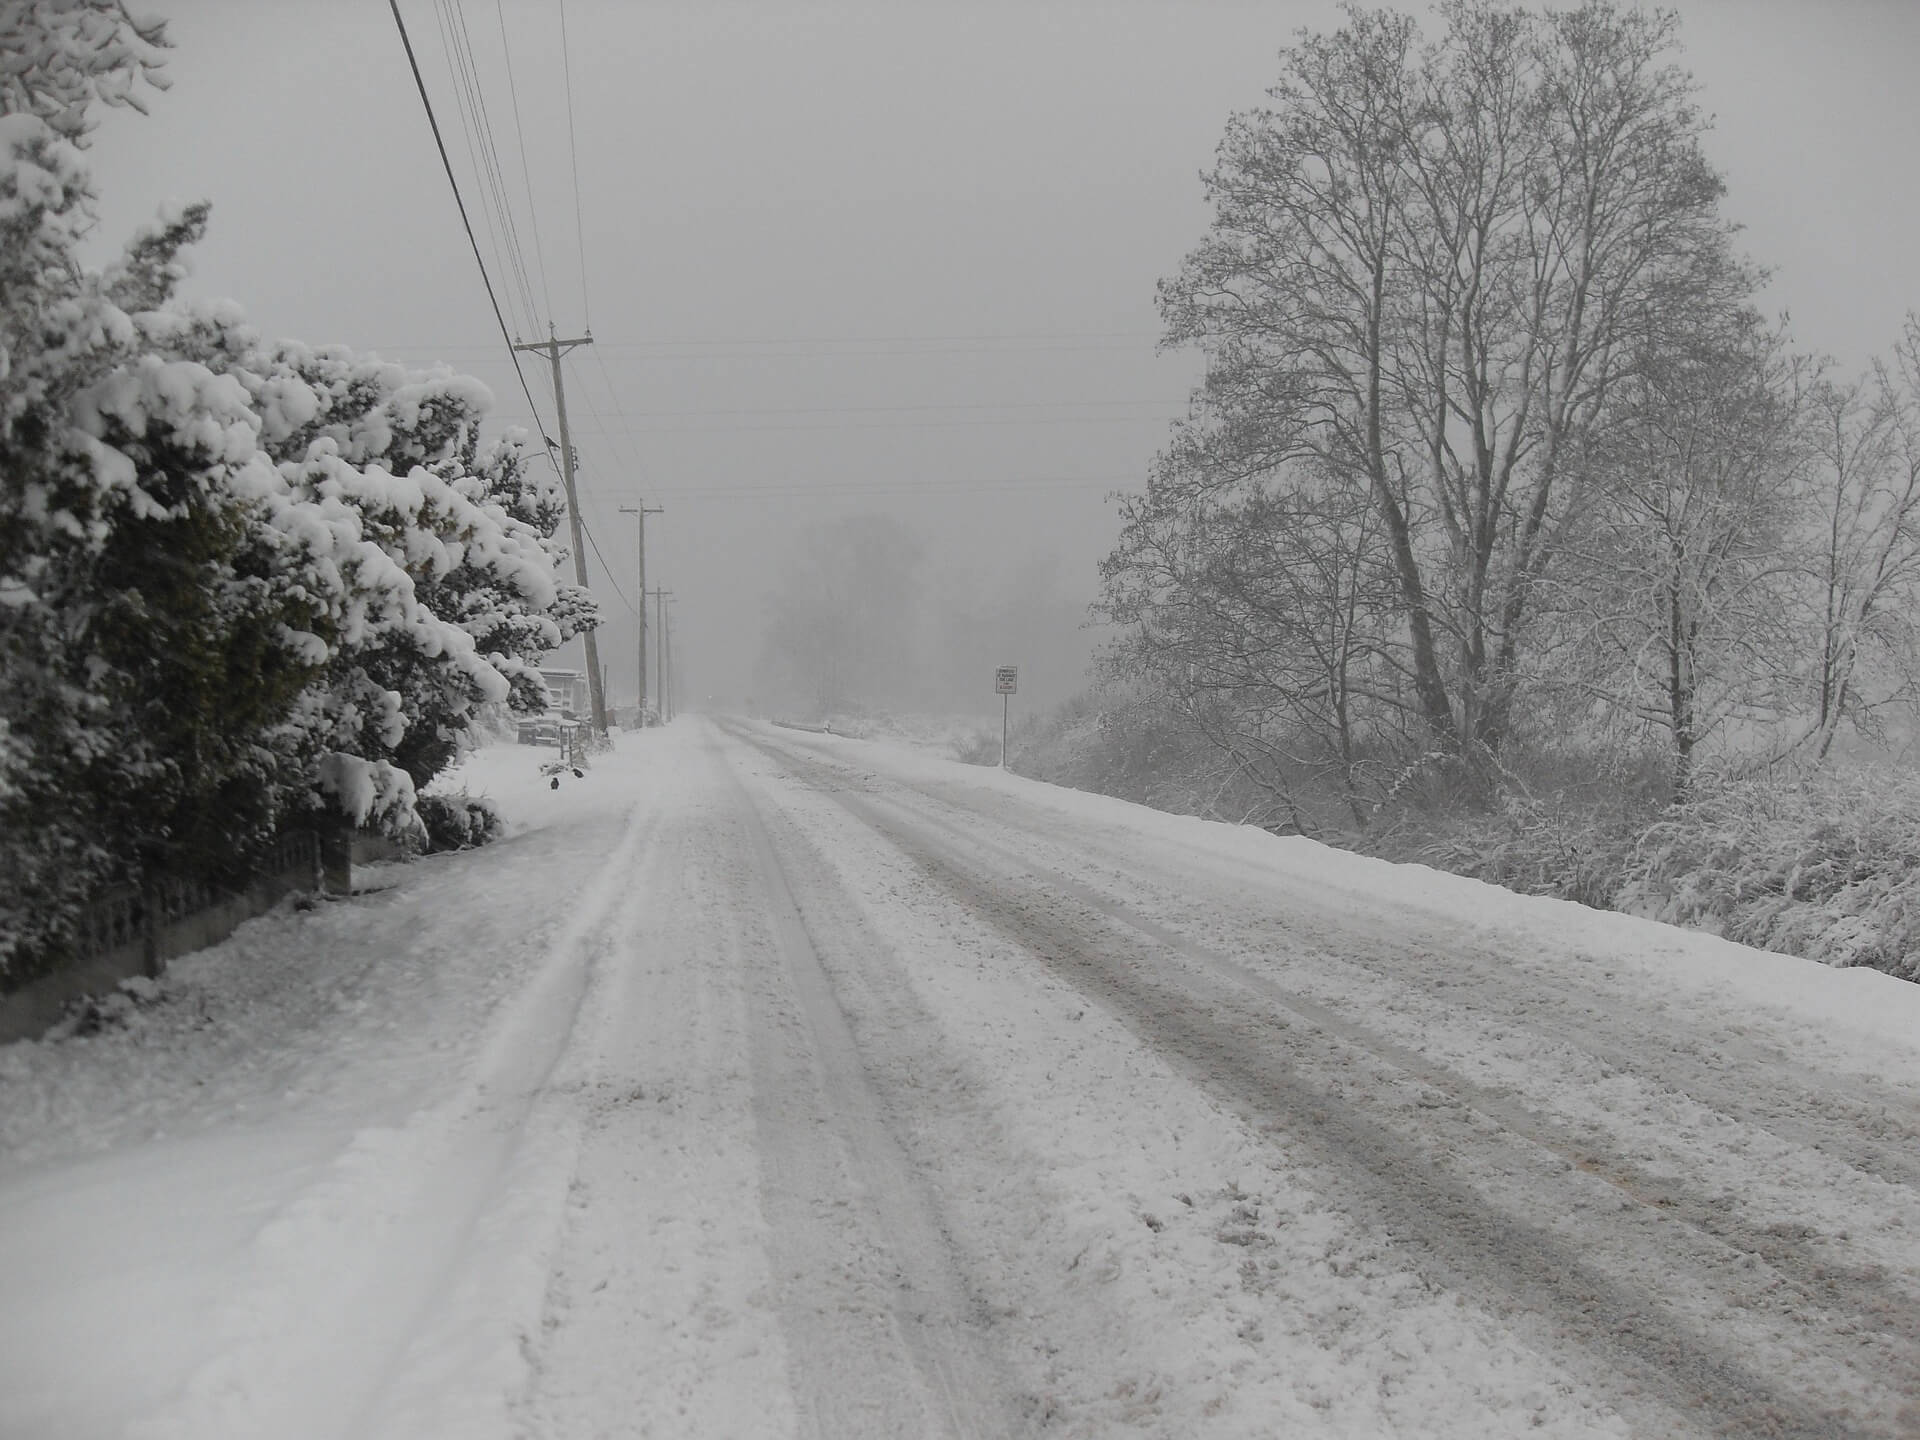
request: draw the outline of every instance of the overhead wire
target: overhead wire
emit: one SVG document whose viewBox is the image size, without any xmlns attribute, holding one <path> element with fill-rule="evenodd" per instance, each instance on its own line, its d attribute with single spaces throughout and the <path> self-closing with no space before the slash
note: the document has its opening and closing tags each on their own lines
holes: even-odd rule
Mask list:
<svg viewBox="0 0 1920 1440">
<path fill-rule="evenodd" d="M 600 561 L 608 584 L 615 592 L 629 612 L 637 615 L 633 604 L 626 596 L 614 578 L 612 569 L 601 552 L 594 536 L 583 515 L 581 521 L 582 532 L 594 554 Z"/>
<path fill-rule="evenodd" d="M 477 144 L 484 184 L 491 190 L 514 273 L 524 300 L 530 331 L 537 330 L 540 308 L 535 300 L 530 275 L 494 133 L 462 0 L 437 0 L 444 6 L 452 53 L 457 60 L 462 92 Z"/>
<path fill-rule="evenodd" d="M 984 478 L 958 477 L 919 481 L 829 481 L 822 483 L 779 483 L 665 487 L 656 490 L 651 498 L 691 500 L 792 498 L 799 499 L 857 496 L 904 496 L 969 495 L 988 493 L 1068 494 L 1077 491 L 1139 486 L 1139 475 L 1121 476 L 1057 476 Z"/>
<path fill-rule="evenodd" d="M 721 360 L 849 360 L 907 358 L 936 358 L 987 354 L 1011 357 L 1042 354 L 1083 353 L 1125 354 L 1140 347 L 1125 340 L 1152 338 L 1144 335 L 1129 337 L 1094 337 L 1094 344 L 1081 337 L 847 337 L 831 339 L 600 341 L 600 347 L 636 363 L 696 363 Z M 436 345 L 393 345 L 390 350 L 432 350 L 446 355 L 483 348 L 463 343 Z"/>
<path fill-rule="evenodd" d="M 542 292 L 549 317 L 554 314 L 538 220 L 538 212 L 532 191 L 525 136 L 512 60 L 512 48 L 508 39 L 502 0 L 495 0 L 496 15 L 498 20 L 528 209 L 530 226 L 534 239 L 536 260 L 540 276 Z"/>
<path fill-rule="evenodd" d="M 438 124 L 397 0 L 390 0 L 390 5 L 429 124 L 490 302 L 510 359 L 536 426 L 544 436 L 544 427 L 515 350 L 512 338 L 487 269 Z"/>
<path fill-rule="evenodd" d="M 517 335 L 521 329 L 521 316 L 515 307 L 515 297 L 512 287 L 514 274 L 500 235 L 493 208 L 487 205 L 484 172 L 476 147 L 474 127 L 468 116 L 463 86 L 456 60 L 456 47 L 450 31 L 444 0 L 434 0 L 434 13 L 441 37 L 443 58 L 446 62 L 450 88 L 466 145 L 471 172 L 477 184 L 479 205 L 496 268 L 502 276 L 507 299 L 506 309 L 513 314 L 513 332 Z"/>
<path fill-rule="evenodd" d="M 591 389 L 582 380 L 578 369 L 569 357 L 563 360 L 563 365 L 574 374 L 576 392 L 581 396 L 589 413 L 601 428 L 601 433 L 613 439 L 617 433 L 605 429 L 605 422 L 593 400 Z M 629 474 L 637 476 L 640 467 L 636 448 L 624 457 L 625 463 L 630 467 Z M 596 555 L 600 553 L 590 531 L 586 530 L 583 516 L 583 532 L 587 534 L 588 540 Z M 616 593 L 620 593 L 617 583 L 613 581 L 611 568 L 601 556 L 603 567 L 607 569 L 609 583 L 615 585 Z M 638 614 L 622 593 L 622 599 L 631 613 Z M 624 458 L 617 455 L 616 460 Z M 593 492 L 599 499 L 598 492 Z M 644 594 L 641 601 L 644 605 Z"/>
<path fill-rule="evenodd" d="M 1184 400 L 1149 399 L 1086 400 L 1068 399 L 1039 401 L 977 402 L 923 402 L 903 404 L 838 406 L 790 406 L 648 411 L 631 412 L 631 418 L 686 418 L 808 415 L 844 415 L 914 413 L 926 411 L 991 411 L 1047 409 L 1106 409 L 1151 407 L 1158 410 L 1185 404 Z"/>
<path fill-rule="evenodd" d="M 630 482 L 623 488 L 624 495 L 631 497 L 639 493 L 640 487 L 638 483 L 642 468 L 637 441 L 622 421 L 622 429 L 617 431 L 609 428 L 594 401 L 591 388 L 585 383 L 570 357 L 564 362 L 574 375 L 576 393 L 580 395 L 597 428 L 587 433 L 597 433 L 612 441 L 616 462 L 624 467 Z M 596 492 L 596 498 L 606 498 Z M 615 394 L 614 399 L 618 405 L 618 398 Z M 624 435 L 625 444 L 620 443 Z"/>
<path fill-rule="evenodd" d="M 635 435 L 691 434 L 696 435 L 740 435 L 794 433 L 842 434 L 852 432 L 1071 425 L 1162 424 L 1181 418 L 1177 413 L 1160 414 L 1069 416 L 1028 416 L 910 420 L 906 421 L 817 424 L 727 425 L 651 425 L 629 433 Z M 610 433 L 603 428 L 575 427 L 579 434 L 603 436 Z"/>
<path fill-rule="evenodd" d="M 488 174 L 528 309 L 531 330 L 537 331 L 540 315 L 515 209 L 512 202 L 505 167 L 500 157 L 484 86 L 465 13 L 463 0 L 446 0 L 454 19 L 473 111 L 482 141 L 482 153 L 488 163 Z"/>
<path fill-rule="evenodd" d="M 637 476 L 642 467 L 639 458 L 639 443 L 632 429 L 629 415 L 620 399 L 619 393 L 597 344 L 593 353 L 604 386 L 614 406 L 615 412 L 621 423 L 622 429 L 634 451 L 634 469 Z"/>
<path fill-rule="evenodd" d="M 575 114 L 565 0 L 559 0 L 559 9 L 571 169 L 584 324 L 586 333 L 591 334 L 591 319 L 585 251 L 575 125 Z"/>
</svg>

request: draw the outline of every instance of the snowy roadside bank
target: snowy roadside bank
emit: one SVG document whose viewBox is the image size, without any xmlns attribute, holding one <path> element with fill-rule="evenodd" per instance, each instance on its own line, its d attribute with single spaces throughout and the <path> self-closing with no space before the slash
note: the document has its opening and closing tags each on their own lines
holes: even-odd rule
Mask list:
<svg viewBox="0 0 1920 1440">
<path fill-rule="evenodd" d="M 0 1275 L 0 1434 L 79 1436 L 475 1437 L 1129 1434 L 1252 1440 L 1282 1427 L 1358 1437 L 1707 1435 L 1764 1412 L 1781 1435 L 1892 1437 L 1919 1400 L 1920 1234 L 1900 1221 L 1920 1185 L 1920 1043 L 1895 1002 L 1863 1011 L 1844 972 L 1230 826 L 1190 820 L 873 742 L 693 718 L 623 740 L 586 778 L 548 791 L 531 748 L 483 751 L 464 778 L 505 810 L 509 835 L 493 847 L 384 869 L 365 895 L 259 920 L 174 975 L 168 1000 L 116 1032 L 0 1051 Z M 1802 1007 L 1771 966 L 1817 993 Z"/>
<path fill-rule="evenodd" d="M 1675 987 L 1722 1007 L 1752 1005 L 1798 1019 L 1811 1016 L 1892 1046 L 1891 1054 L 1920 1063 L 1920 986 L 1868 968 L 1839 969 L 1805 958 L 1761 950 L 1704 932 L 1552 898 L 1528 895 L 1430 867 L 1373 858 L 1301 837 L 1274 835 L 1258 828 L 1174 814 L 985 767 L 959 767 L 912 744 L 876 738 L 854 743 L 827 736 L 807 736 L 803 743 L 828 756 L 942 793 L 966 790 L 1018 799 L 1090 828 L 1149 842 L 1156 858 L 1202 871 L 1228 866 L 1262 883 L 1275 878 L 1363 902 L 1415 908 L 1465 934 L 1499 935 L 1532 945 L 1558 962 L 1603 962 L 1657 988 Z"/>
<path fill-rule="evenodd" d="M 620 893 L 617 861 L 651 758 L 642 746 L 601 760 L 586 779 L 549 791 L 531 749 L 500 747 L 472 756 L 460 779 L 502 802 L 510 834 L 492 847 L 363 871 L 362 893 L 304 911 L 283 907 L 170 968 L 158 1002 L 96 1035 L 0 1048 L 0 1272 L 15 1303 L 0 1304 L 0 1434 L 117 1436 L 138 1418 L 154 1434 L 301 1434 L 380 1374 L 372 1355 L 469 1256 L 495 1191 L 539 1189 L 541 1169 L 561 1177 L 543 1225 L 557 1213 L 571 1156 L 514 1149 L 500 1106 L 527 1106 L 545 1079 L 527 1035 L 545 1028 L 547 1052 L 563 1042 L 591 952 L 591 931 Z M 470 1182 L 472 1225 L 448 1234 Z M 476 1127 L 500 1142 L 474 1147 Z M 98 1364 L 104 1336 L 115 1363 Z"/>
</svg>

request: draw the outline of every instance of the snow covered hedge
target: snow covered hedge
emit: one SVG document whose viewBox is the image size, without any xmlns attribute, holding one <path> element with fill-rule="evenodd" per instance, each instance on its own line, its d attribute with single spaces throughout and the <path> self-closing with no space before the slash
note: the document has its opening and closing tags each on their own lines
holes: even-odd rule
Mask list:
<svg viewBox="0 0 1920 1440">
<path fill-rule="evenodd" d="M 479 432 L 491 398 L 479 383 L 441 368 L 419 372 L 347 351 L 262 342 L 232 304 L 188 304 L 176 298 L 183 250 L 205 231 L 205 205 L 168 212 L 102 272 L 79 266 L 76 245 L 96 217 L 84 148 L 92 106 L 138 102 L 139 83 L 158 83 L 163 29 L 131 20 L 117 0 L 37 0 L 0 16 L 0 552 L 0 989 L 58 961 L 78 908 L 102 885 L 164 872 L 234 881 L 280 827 L 321 817 L 418 833 L 417 792 L 457 756 L 482 707 L 515 700 L 537 706 L 539 657 L 595 618 L 590 598 L 557 580 L 559 497 L 517 432 L 487 442 Z"/>
<path fill-rule="evenodd" d="M 1920 982 L 1920 782 L 1865 775 L 1826 776 L 1786 785 L 1760 780 L 1732 783 L 1676 808 L 1639 835 L 1613 902 L 1620 910 L 1714 931 L 1736 941 L 1843 966 L 1864 966 Z"/>
</svg>

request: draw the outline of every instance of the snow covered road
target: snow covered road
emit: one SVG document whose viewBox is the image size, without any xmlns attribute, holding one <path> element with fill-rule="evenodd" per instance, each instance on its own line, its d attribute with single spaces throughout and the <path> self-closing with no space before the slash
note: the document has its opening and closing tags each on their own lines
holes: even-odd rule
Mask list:
<svg viewBox="0 0 1920 1440">
<path fill-rule="evenodd" d="M 0 1436 L 595 1436 L 1909 1436 L 1920 1429 L 1920 986 L 1745 950 L 1716 940 L 836 737 L 693 719 L 634 737 L 560 793 L 539 786 L 530 752 L 506 746 L 474 757 L 468 781 L 497 795 L 516 832 L 487 850 L 379 870 L 374 894 L 262 920 L 175 969 L 166 1000 L 121 1032 L 0 1052 Z"/>
</svg>

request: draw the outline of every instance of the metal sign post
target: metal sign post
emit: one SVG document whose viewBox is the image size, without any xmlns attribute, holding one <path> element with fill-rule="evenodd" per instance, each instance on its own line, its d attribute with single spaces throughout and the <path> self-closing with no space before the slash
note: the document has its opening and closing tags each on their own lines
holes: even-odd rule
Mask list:
<svg viewBox="0 0 1920 1440">
<path fill-rule="evenodd" d="M 996 669 L 996 691 L 1001 694 L 1003 701 L 1003 728 L 1001 768 L 1007 769 L 1009 697 L 1017 692 L 1018 666 L 1003 666 Z"/>
</svg>

